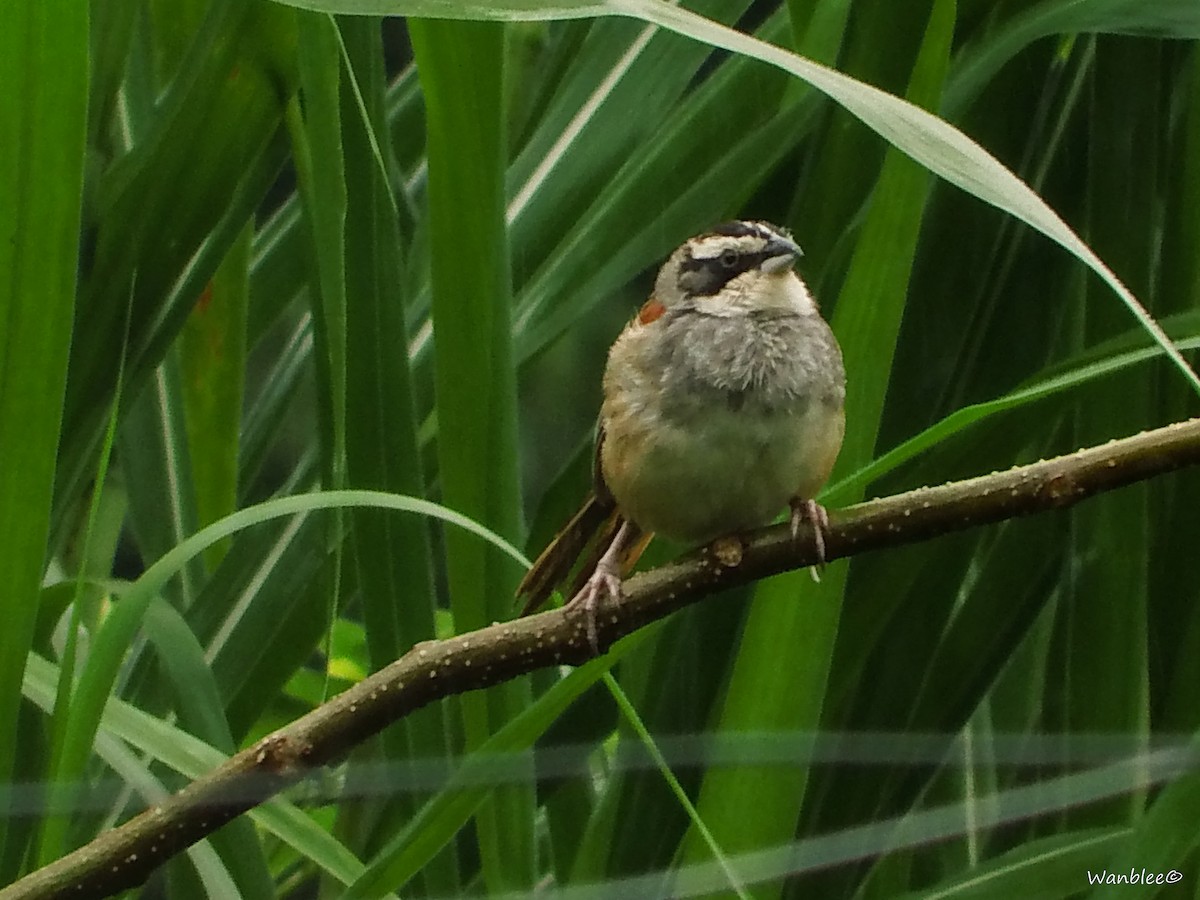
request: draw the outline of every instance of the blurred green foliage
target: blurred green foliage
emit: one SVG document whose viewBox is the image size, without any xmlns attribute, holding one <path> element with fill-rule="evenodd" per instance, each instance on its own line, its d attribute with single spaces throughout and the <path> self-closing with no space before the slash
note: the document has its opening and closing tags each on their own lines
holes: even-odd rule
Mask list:
<svg viewBox="0 0 1200 900">
<path fill-rule="evenodd" d="M 0 884 L 55 858 L 420 641 L 506 617 L 519 569 L 500 551 L 435 519 L 380 509 L 310 507 L 239 530 L 200 556 L 150 569 L 203 525 L 267 499 L 329 488 L 371 488 L 440 501 L 536 553 L 586 491 L 600 374 L 607 345 L 648 293 L 656 264 L 684 238 L 730 216 L 787 224 L 807 253 L 801 267 L 845 348 L 850 386 L 848 445 L 826 496 L 831 505 L 1002 468 L 1196 414 L 1196 391 L 1092 267 L 1022 221 L 1050 221 L 1003 169 L 862 84 L 905 98 L 977 141 L 1049 203 L 1131 290 L 1193 362 L 1200 333 L 1200 8 L 1191 0 L 953 0 L 625 3 L 301 2 L 324 12 L 480 15 L 509 22 L 343 18 L 266 2 L 198 0 L 89 5 L 51 0 L 0 6 L 0 577 L 0 785 Z M 628 639 L 607 659 L 426 708 L 360 749 L 343 770 L 257 811 L 168 865 L 155 879 L 169 896 L 374 896 L 525 896 L 538 885 L 621 896 L 889 897 L 901 895 L 1074 897 L 1089 893 L 1087 871 L 1180 870 L 1186 887 L 1200 877 L 1200 788 L 1187 740 L 1200 724 L 1200 475 L 1186 471 L 1055 513 L 834 564 L 819 587 L 797 572 L 700 605 Z M 722 865 L 598 679 L 612 672 L 726 858 Z M 743 53 L 759 51 L 687 10 L 830 66 L 853 80 L 783 60 L 813 83 Z"/>
</svg>

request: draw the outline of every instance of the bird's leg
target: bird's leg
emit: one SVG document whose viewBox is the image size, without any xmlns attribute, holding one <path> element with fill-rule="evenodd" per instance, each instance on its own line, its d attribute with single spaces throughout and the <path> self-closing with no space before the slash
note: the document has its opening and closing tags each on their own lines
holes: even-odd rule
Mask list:
<svg viewBox="0 0 1200 900">
<path fill-rule="evenodd" d="M 813 529 L 817 563 L 809 568 L 810 573 L 815 581 L 820 582 L 820 571 L 826 563 L 825 533 L 829 527 L 829 519 L 827 511 L 822 505 L 811 499 L 803 499 L 796 497 L 789 502 L 791 511 L 790 520 L 791 534 L 794 541 L 798 538 L 800 525 L 807 518 Z"/>
<path fill-rule="evenodd" d="M 597 562 L 594 570 L 577 594 L 568 602 L 567 607 L 580 610 L 584 616 L 588 641 L 595 655 L 599 655 L 599 649 L 596 619 L 599 602 L 604 599 L 619 603 L 622 595 L 621 576 L 627 545 L 636 540 L 640 530 L 626 519 L 620 526 L 610 545 Z"/>
</svg>

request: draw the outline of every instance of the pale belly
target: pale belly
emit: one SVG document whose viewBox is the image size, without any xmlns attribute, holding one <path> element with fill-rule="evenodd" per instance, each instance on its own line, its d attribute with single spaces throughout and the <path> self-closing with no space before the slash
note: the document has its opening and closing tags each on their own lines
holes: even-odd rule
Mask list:
<svg viewBox="0 0 1200 900">
<path fill-rule="evenodd" d="M 841 410 L 814 401 L 798 409 L 768 413 L 715 405 L 684 425 L 658 420 L 617 439 L 610 433 L 602 450 L 603 476 L 619 507 L 639 526 L 690 546 L 769 523 L 795 498 L 810 499 L 826 480 L 841 442 L 843 426 Z"/>
</svg>

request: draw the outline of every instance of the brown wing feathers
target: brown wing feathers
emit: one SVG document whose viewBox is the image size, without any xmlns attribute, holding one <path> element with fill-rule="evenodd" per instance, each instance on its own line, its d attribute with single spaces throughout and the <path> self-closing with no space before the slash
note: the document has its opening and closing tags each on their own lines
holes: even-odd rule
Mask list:
<svg viewBox="0 0 1200 900">
<path fill-rule="evenodd" d="M 535 561 L 518 587 L 516 596 L 527 599 L 520 615 L 526 615 L 534 611 L 547 601 L 556 588 L 566 583 L 572 569 L 595 534 L 609 521 L 609 530 L 615 532 L 610 523 L 618 518 L 611 500 L 604 501 L 591 493 L 580 509 L 551 541 Z"/>
<path fill-rule="evenodd" d="M 521 615 L 528 615 L 543 605 L 556 589 L 566 585 L 573 569 L 586 551 L 587 555 L 577 571 L 566 594 L 567 599 L 575 596 L 591 576 L 599 560 L 611 544 L 624 520 L 617 508 L 605 482 L 601 468 L 601 454 L 605 437 L 604 427 L 600 425 L 597 430 L 593 463 L 593 490 L 582 507 L 550 542 L 535 561 L 517 589 L 517 598 L 526 598 Z M 639 532 L 637 539 L 631 541 L 623 556 L 623 572 L 628 574 L 651 540 L 652 534 Z M 642 312 L 658 302 L 652 299 Z"/>
</svg>

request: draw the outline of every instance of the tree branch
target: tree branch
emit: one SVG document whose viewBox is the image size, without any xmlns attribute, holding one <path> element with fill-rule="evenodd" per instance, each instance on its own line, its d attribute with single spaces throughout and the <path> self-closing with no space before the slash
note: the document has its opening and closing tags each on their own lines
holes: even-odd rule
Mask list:
<svg viewBox="0 0 1200 900">
<path fill-rule="evenodd" d="M 60 897 L 101 897 L 138 885 L 167 859 L 321 766 L 334 762 L 394 721 L 434 700 L 493 685 L 546 666 L 585 662 L 592 657 L 583 621 L 573 610 L 557 609 L 440 641 L 420 643 L 400 659 L 287 726 L 262 739 L 172 797 L 0 892 L 0 900 Z M 1192 419 L 1100 446 L 1003 472 L 863 503 L 834 513 L 826 538 L 826 557 L 832 560 L 988 523 L 1070 505 L 1093 495 L 1200 462 L 1200 419 Z M 600 648 L 715 591 L 816 562 L 810 530 L 792 540 L 787 524 L 715 542 L 664 566 L 630 577 L 621 606 L 602 610 L 597 623 Z"/>
</svg>

